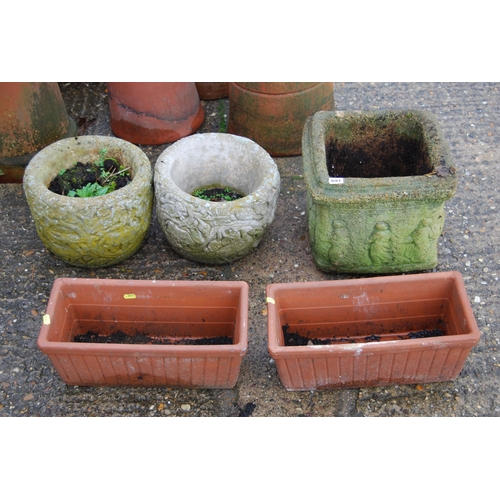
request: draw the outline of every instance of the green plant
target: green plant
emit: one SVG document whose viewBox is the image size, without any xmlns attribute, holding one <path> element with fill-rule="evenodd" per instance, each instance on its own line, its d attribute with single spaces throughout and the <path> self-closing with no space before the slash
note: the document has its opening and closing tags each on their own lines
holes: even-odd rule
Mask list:
<svg viewBox="0 0 500 500">
<path fill-rule="evenodd" d="M 113 157 L 107 156 L 108 151 L 105 147 L 99 151 L 99 156 L 98 160 L 94 162 L 94 165 L 102 169 L 103 168 L 106 161 L 109 160 L 113 161 L 118 167 L 120 171 L 121 171 L 125 170 L 125 166 L 124 168 L 117 159 Z"/>
<path fill-rule="evenodd" d="M 74 190 L 68 191 L 68 196 L 73 197 L 77 196 L 82 198 L 89 197 L 94 197 L 103 195 L 109 193 L 110 186 L 102 186 L 96 182 L 94 183 L 89 183 L 82 188 Z"/>
<path fill-rule="evenodd" d="M 228 187 L 210 186 L 196 189 L 192 192 L 192 196 L 194 196 L 204 200 L 217 202 L 224 201 L 233 201 L 240 198 L 244 196 L 244 195 Z"/>
<path fill-rule="evenodd" d="M 203 188 L 199 188 L 201 189 L 195 189 L 197 190 L 193 191 L 192 196 L 209 201 L 210 201 L 210 197 L 209 197 L 203 193 L 207 190 Z"/>
<path fill-rule="evenodd" d="M 103 167 L 106 159 L 106 155 L 108 151 L 106 148 L 104 148 L 99 151 L 99 157 L 95 164 L 98 167 Z"/>
<path fill-rule="evenodd" d="M 92 197 L 99 196 L 113 192 L 116 188 L 117 184 L 115 180 L 117 176 L 123 177 L 129 174 L 130 167 L 126 168 L 115 158 L 107 156 L 108 150 L 104 148 L 99 151 L 99 158 L 90 164 L 94 175 L 95 182 L 90 182 L 85 186 L 78 189 L 71 189 L 67 192 L 67 196 L 74 197 Z M 73 186 L 75 181 L 67 177 L 72 171 L 64 168 L 59 171 L 58 175 L 66 179 L 62 182 L 68 182 Z M 76 161 L 75 166 L 79 163 Z M 110 165 L 109 161 L 113 162 Z"/>
<path fill-rule="evenodd" d="M 105 182 L 107 182 L 110 178 L 118 175 L 119 176 L 123 177 L 129 169 L 131 167 L 127 168 L 126 168 L 121 165 L 120 165 L 118 171 L 114 172 L 110 171 L 106 171 L 103 167 L 101 168 L 100 169 L 100 178 Z"/>
<path fill-rule="evenodd" d="M 229 188 L 225 188 L 224 192 L 225 193 L 221 194 L 221 198 L 227 201 L 231 201 L 232 199 L 231 195 L 229 194 L 230 192 Z"/>
</svg>

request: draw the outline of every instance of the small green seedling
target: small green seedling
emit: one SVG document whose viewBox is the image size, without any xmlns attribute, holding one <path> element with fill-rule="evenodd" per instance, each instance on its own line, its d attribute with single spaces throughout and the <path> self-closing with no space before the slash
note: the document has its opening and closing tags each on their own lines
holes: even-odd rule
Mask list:
<svg viewBox="0 0 500 500">
<path fill-rule="evenodd" d="M 95 175 L 92 180 L 96 182 L 90 183 L 83 187 L 78 189 L 72 189 L 68 191 L 67 196 L 74 197 L 95 197 L 110 193 L 115 191 L 117 184 L 116 180 L 118 176 L 123 177 L 129 174 L 130 167 L 126 168 L 125 166 L 121 165 L 120 161 L 115 158 L 107 156 L 108 149 L 102 148 L 99 152 L 99 157 L 92 164 L 92 169 Z M 69 169 L 61 169 L 57 175 L 63 176 Z M 114 165 L 109 166 L 109 161 L 113 161 Z M 79 163 L 76 161 L 75 166 Z"/>
<path fill-rule="evenodd" d="M 106 159 L 106 155 L 108 151 L 106 148 L 104 148 L 99 151 L 99 157 L 95 164 L 98 167 L 102 167 L 104 166 L 104 162 Z"/>
<path fill-rule="evenodd" d="M 197 189 L 192 192 L 192 196 L 194 196 L 204 200 L 217 202 L 224 201 L 233 201 L 240 198 L 245 196 L 227 187 L 224 188 L 216 186 L 212 186 L 210 187 L 205 187 Z"/>
<path fill-rule="evenodd" d="M 74 190 L 69 191 L 67 196 L 74 197 L 79 197 L 83 198 L 100 196 L 106 194 L 109 190 L 109 186 L 104 186 L 104 187 L 97 183 L 89 183 L 82 188 Z"/>
</svg>

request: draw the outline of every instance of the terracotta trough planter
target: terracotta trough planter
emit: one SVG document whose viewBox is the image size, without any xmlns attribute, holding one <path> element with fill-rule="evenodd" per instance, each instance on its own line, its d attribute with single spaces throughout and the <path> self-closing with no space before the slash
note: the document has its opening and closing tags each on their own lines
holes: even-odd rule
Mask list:
<svg viewBox="0 0 500 500">
<path fill-rule="evenodd" d="M 275 361 L 281 382 L 288 391 L 426 383 L 452 380 L 458 376 L 472 347 L 479 342 L 480 335 L 461 276 L 457 271 L 426 274 L 303 283 L 277 284 L 268 285 L 268 350 Z M 308 338 L 309 345 L 285 345 L 284 325 L 286 330 Z M 423 331 L 440 330 L 444 335 L 423 338 Z M 316 339 L 333 339 L 334 343 L 318 345 Z"/>
<path fill-rule="evenodd" d="M 84 386 L 163 386 L 201 388 L 231 388 L 236 384 L 242 359 L 247 349 L 248 285 L 244 282 L 217 282 L 75 279 L 60 278 L 55 280 L 38 339 L 38 348 L 49 357 L 53 365 L 66 384 Z M 117 343 L 82 343 L 73 341 L 75 337 L 89 331 L 110 335 L 120 331 L 128 335 L 143 333 L 153 337 L 175 340 L 225 336 L 232 338 L 232 344 L 190 345 L 121 344 Z"/>
</svg>

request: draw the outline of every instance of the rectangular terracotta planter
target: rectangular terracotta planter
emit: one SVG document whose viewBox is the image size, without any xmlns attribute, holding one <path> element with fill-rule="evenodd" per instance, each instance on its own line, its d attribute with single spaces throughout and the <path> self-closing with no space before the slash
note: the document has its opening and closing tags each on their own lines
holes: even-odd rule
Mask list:
<svg viewBox="0 0 500 500">
<path fill-rule="evenodd" d="M 248 319 L 248 285 L 244 282 L 217 282 L 78 279 L 60 278 L 55 280 L 38 339 L 38 348 L 49 357 L 53 365 L 66 384 L 84 386 L 108 385 L 113 386 L 162 386 L 204 388 L 231 388 L 236 384 L 242 358 L 247 351 Z M 177 345 L 77 343 L 73 341 L 74 337 L 89 331 L 111 334 L 121 331 L 128 335 L 140 333 L 172 339 L 187 339 L 226 336 L 232 338 L 232 344 L 220 345 Z"/>
<path fill-rule="evenodd" d="M 424 383 L 452 380 L 458 376 L 472 347 L 478 343 L 480 335 L 466 292 L 462 277 L 458 272 L 444 272 L 423 274 L 303 283 L 273 284 L 267 286 L 268 318 L 268 350 L 275 361 L 281 382 L 288 391 Z M 283 325 L 288 325 L 288 331 L 313 339 L 336 338 L 335 343 L 326 345 L 285 346 Z M 425 338 L 407 338 L 409 333 L 440 329 L 445 335 Z"/>
</svg>

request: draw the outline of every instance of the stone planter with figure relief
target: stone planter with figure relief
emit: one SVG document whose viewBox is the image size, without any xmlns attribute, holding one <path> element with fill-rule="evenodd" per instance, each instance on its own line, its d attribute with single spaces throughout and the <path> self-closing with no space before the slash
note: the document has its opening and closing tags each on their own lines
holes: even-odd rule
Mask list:
<svg viewBox="0 0 500 500">
<path fill-rule="evenodd" d="M 437 242 L 442 231 L 445 218 L 444 204 L 457 190 L 457 177 L 455 165 L 437 120 L 430 113 L 418 110 L 372 112 L 318 112 L 307 120 L 303 134 L 303 161 L 307 192 L 307 207 L 310 242 L 315 262 L 319 269 L 327 272 L 383 274 L 430 269 L 437 265 Z"/>
</svg>

